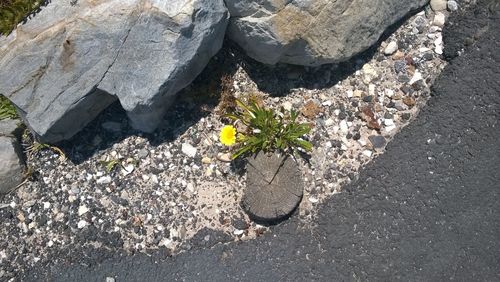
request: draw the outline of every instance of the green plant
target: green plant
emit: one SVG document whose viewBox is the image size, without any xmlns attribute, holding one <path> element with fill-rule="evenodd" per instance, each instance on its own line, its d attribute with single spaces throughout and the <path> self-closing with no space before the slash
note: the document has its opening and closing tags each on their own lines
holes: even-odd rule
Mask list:
<svg viewBox="0 0 500 282">
<path fill-rule="evenodd" d="M 268 152 L 277 150 L 286 152 L 290 152 L 300 148 L 306 151 L 312 151 L 312 144 L 301 138 L 310 132 L 311 126 L 306 123 L 299 123 L 297 120 L 299 114 L 295 111 L 285 112 L 282 107 L 279 112 L 261 106 L 252 99 L 247 105 L 240 100 L 236 100 L 237 107 L 235 111 L 225 115 L 236 123 L 241 122 L 245 127 L 244 131 L 237 134 L 236 141 L 239 147 L 233 155 L 233 159 L 245 154 L 263 151 Z M 225 143 L 223 139 L 227 139 L 221 131 L 221 142 Z"/>
<path fill-rule="evenodd" d="M 25 19 L 29 15 L 38 9 L 46 1 L 38 0 L 0 0 L 0 34 L 7 35 L 15 28 L 17 24 Z"/>
<path fill-rule="evenodd" d="M 6 97 L 1 94 L 0 95 L 0 120 L 6 119 L 10 118 L 11 119 L 17 118 L 18 116 L 15 108 L 13 105 Z"/>
<path fill-rule="evenodd" d="M 100 164 L 105 167 L 106 171 L 109 173 L 114 170 L 117 166 L 122 166 L 120 160 L 118 159 L 113 159 L 105 161 L 100 161 Z"/>
</svg>

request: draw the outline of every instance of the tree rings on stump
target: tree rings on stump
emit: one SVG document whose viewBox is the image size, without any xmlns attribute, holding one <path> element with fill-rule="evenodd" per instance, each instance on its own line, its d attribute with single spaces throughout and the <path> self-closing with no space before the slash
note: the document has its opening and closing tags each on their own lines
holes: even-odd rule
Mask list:
<svg viewBox="0 0 500 282">
<path fill-rule="evenodd" d="M 248 158 L 247 171 L 247 185 L 245 193 L 242 200 L 242 207 L 253 220 L 268 222 L 276 221 L 285 218 L 295 209 L 302 199 L 304 185 L 301 174 L 296 162 L 290 156 L 286 155 L 281 156 L 275 153 L 269 154 L 261 152 L 254 156 Z"/>
</svg>

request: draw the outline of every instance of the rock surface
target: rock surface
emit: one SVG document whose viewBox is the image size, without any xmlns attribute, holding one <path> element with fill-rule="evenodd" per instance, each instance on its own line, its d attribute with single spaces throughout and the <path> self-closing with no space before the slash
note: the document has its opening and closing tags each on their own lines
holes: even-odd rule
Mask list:
<svg viewBox="0 0 500 282">
<path fill-rule="evenodd" d="M 46 142 L 54 142 L 71 137 L 96 116 L 100 112 L 118 98 L 126 111 L 134 128 L 149 132 L 155 129 L 177 92 L 189 84 L 205 66 L 208 61 L 221 47 L 228 18 L 228 14 L 222 0 L 200 0 L 150 1 L 128 0 L 98 1 L 82 0 L 75 3 L 71 1 L 53 0 L 38 14 L 7 37 L 0 38 L 0 69 L 17 71 L 0 71 L 0 91 L 18 107 L 26 124 Z"/>
<path fill-rule="evenodd" d="M 20 145 L 18 141 L 18 137 L 21 131 L 18 125 L 18 121 L 9 119 L 0 121 L 0 191 L 0 195 L 5 194 L 9 192 L 22 182 L 24 166 L 22 152 Z"/>
<path fill-rule="evenodd" d="M 258 1 L 248 0 L 226 0 L 227 5 L 232 17 L 228 30 L 228 36 L 242 47 L 252 58 L 267 64 L 275 64 L 279 62 L 301 65 L 313 66 L 344 61 L 368 48 L 376 42 L 387 28 L 402 18 L 410 11 L 422 7 L 428 0 L 393 0 L 389 1 L 357 0 L 346 0 L 338 1 L 320 0 L 316 1 L 306 0 L 284 1 L 262 0 Z"/>
<path fill-rule="evenodd" d="M 242 206 L 252 219 L 260 221 L 273 221 L 281 219 L 287 216 L 295 209 L 302 199 L 303 191 L 303 183 L 301 175 L 297 165 L 291 157 L 284 156 L 280 156 L 276 154 L 269 154 L 259 153 L 257 156 L 249 158 L 247 168 L 247 188 L 242 200 Z"/>
</svg>

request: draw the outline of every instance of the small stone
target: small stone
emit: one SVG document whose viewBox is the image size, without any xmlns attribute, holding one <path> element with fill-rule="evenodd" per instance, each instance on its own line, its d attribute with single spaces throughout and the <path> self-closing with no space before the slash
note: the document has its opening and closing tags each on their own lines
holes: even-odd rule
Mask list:
<svg viewBox="0 0 500 282">
<path fill-rule="evenodd" d="M 431 0 L 430 3 L 431 7 L 433 11 L 441 11 L 446 10 L 447 4 L 446 0 Z"/>
<path fill-rule="evenodd" d="M 375 69 L 369 64 L 365 64 L 362 69 L 364 74 L 364 76 L 363 81 L 367 84 L 368 84 L 374 79 L 378 76 L 378 75 Z"/>
<path fill-rule="evenodd" d="M 440 12 L 439 12 L 435 14 L 433 22 L 433 25 L 440 27 L 443 27 L 446 19 L 444 14 Z"/>
<path fill-rule="evenodd" d="M 183 143 L 181 149 L 184 154 L 189 157 L 194 158 L 196 156 L 197 150 L 197 149 L 190 144 L 188 143 Z"/>
<path fill-rule="evenodd" d="M 99 184 L 108 184 L 112 182 L 112 178 L 109 176 L 104 176 L 102 177 L 98 179 L 97 179 L 96 183 Z"/>
<path fill-rule="evenodd" d="M 458 9 L 458 5 L 456 1 L 451 0 L 447 2 L 447 4 L 448 10 L 454 12 L 452 11 L 457 11 Z"/>
<path fill-rule="evenodd" d="M 137 155 L 139 159 L 143 159 L 147 157 L 148 157 L 149 153 L 150 152 L 146 149 L 141 149 L 138 153 L 138 155 Z"/>
<path fill-rule="evenodd" d="M 217 159 L 222 162 L 230 162 L 232 161 L 231 154 L 229 153 L 220 153 L 217 155 Z"/>
<path fill-rule="evenodd" d="M 310 202 L 314 204 L 314 203 L 318 203 L 319 201 L 320 200 L 316 197 L 312 196 L 311 195 L 308 199 Z"/>
<path fill-rule="evenodd" d="M 49 209 L 51 205 L 50 202 L 44 202 L 43 205 L 44 210 L 45 209 Z"/>
<path fill-rule="evenodd" d="M 343 119 L 340 123 L 340 130 L 344 133 L 348 133 L 348 126 L 346 121 L 344 120 Z"/>
<path fill-rule="evenodd" d="M 373 153 L 371 150 L 364 150 L 363 152 L 363 156 L 364 155 L 368 157 L 371 157 Z"/>
<path fill-rule="evenodd" d="M 404 58 L 405 56 L 406 55 L 402 52 L 398 50 L 398 51 L 395 52 L 395 53 L 392 57 L 393 60 L 400 60 Z"/>
<path fill-rule="evenodd" d="M 363 92 L 360 90 L 354 90 L 353 93 L 353 97 L 357 97 L 357 98 L 361 97 Z"/>
<path fill-rule="evenodd" d="M 422 55 L 422 60 L 427 61 L 429 61 L 433 59 L 434 57 L 434 56 L 431 52 L 427 52 Z"/>
<path fill-rule="evenodd" d="M 124 176 L 131 174 L 134 170 L 134 166 L 133 164 L 130 164 L 123 166 L 121 171 Z"/>
<path fill-rule="evenodd" d="M 283 103 L 283 108 L 287 111 L 291 111 L 291 110 L 293 107 L 292 103 L 288 101 L 287 101 Z"/>
<path fill-rule="evenodd" d="M 390 126 L 394 125 L 394 120 L 392 119 L 384 119 L 384 125 L 386 126 Z"/>
<path fill-rule="evenodd" d="M 106 277 L 106 282 L 115 282 L 115 278 L 111 277 Z"/>
<path fill-rule="evenodd" d="M 434 50 L 436 54 L 440 54 L 439 55 L 443 54 L 443 48 L 440 44 L 440 46 L 436 46 Z"/>
<path fill-rule="evenodd" d="M 205 157 L 202 158 L 202 163 L 205 164 L 211 164 L 212 161 L 211 158 L 205 156 Z"/>
<path fill-rule="evenodd" d="M 195 187 L 193 183 L 188 183 L 186 187 L 186 188 L 189 192 L 194 193 L 195 191 Z"/>
<path fill-rule="evenodd" d="M 415 27 L 417 31 L 416 33 L 421 33 L 423 32 L 425 27 L 426 27 L 427 23 L 426 19 L 422 16 L 417 16 L 414 22 Z"/>
<path fill-rule="evenodd" d="M 410 81 L 411 80 L 409 76 L 404 74 L 398 76 L 398 81 L 404 83 L 406 83 Z"/>
<path fill-rule="evenodd" d="M 385 95 L 390 98 L 394 96 L 394 91 L 391 89 L 386 89 L 385 91 Z"/>
<path fill-rule="evenodd" d="M 370 95 L 368 96 L 363 97 L 363 101 L 366 102 L 372 102 L 373 98 L 374 97 Z"/>
<path fill-rule="evenodd" d="M 234 234 L 238 236 L 243 234 L 244 232 L 244 230 L 236 229 L 233 231 L 233 235 Z"/>
<path fill-rule="evenodd" d="M 408 109 L 408 108 L 405 103 L 400 100 L 394 102 L 394 108 L 395 108 L 399 111 L 403 111 Z"/>
<path fill-rule="evenodd" d="M 90 210 L 84 205 L 83 205 L 79 207 L 78 210 L 78 215 L 81 216 L 88 212 Z"/>
<path fill-rule="evenodd" d="M 382 148 L 386 145 L 386 141 L 384 137 L 380 135 L 371 135 L 373 136 L 369 136 L 368 138 L 372 145 L 374 149 Z"/>
<path fill-rule="evenodd" d="M 411 85 L 423 79 L 422 75 L 419 71 L 415 71 L 414 75 L 413 76 L 409 82 L 410 86 Z"/>
<path fill-rule="evenodd" d="M 391 55 L 395 53 L 398 49 L 398 45 L 396 41 L 391 41 L 386 47 L 384 50 L 384 54 L 387 55 Z"/>
<path fill-rule="evenodd" d="M 84 220 L 80 220 L 77 224 L 77 227 L 80 229 L 84 228 L 87 224 L 88 223 Z"/>
<path fill-rule="evenodd" d="M 407 96 L 402 99 L 403 103 L 405 103 L 408 107 L 412 108 L 411 107 L 415 106 L 416 102 L 414 98 L 412 97 Z"/>
<path fill-rule="evenodd" d="M 411 118 L 411 114 L 409 113 L 403 113 L 402 115 L 402 119 L 405 120 L 409 120 Z"/>
<path fill-rule="evenodd" d="M 399 60 L 394 62 L 394 69 L 397 74 L 401 73 L 405 73 L 407 68 L 407 66 L 406 61 L 402 60 Z"/>
</svg>

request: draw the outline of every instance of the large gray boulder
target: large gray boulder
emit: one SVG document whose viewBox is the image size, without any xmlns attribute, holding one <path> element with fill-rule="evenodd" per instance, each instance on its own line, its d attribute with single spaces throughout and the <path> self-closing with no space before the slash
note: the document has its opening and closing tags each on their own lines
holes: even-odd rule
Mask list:
<svg viewBox="0 0 500 282">
<path fill-rule="evenodd" d="M 24 159 L 21 147 L 19 143 L 20 134 L 22 134 L 22 129 L 19 125 L 20 121 L 8 119 L 6 120 L 0 120 L 0 195 L 8 193 L 19 185 L 23 180 L 23 174 L 25 169 L 24 164 Z"/>
<path fill-rule="evenodd" d="M 202 70 L 211 58 L 221 47 L 229 15 L 222 0 L 112 0 L 104 1 L 82 0 L 77 1 L 61 0 L 52 0 L 42 11 L 19 27 L 9 36 L 0 38 L 0 91 L 16 105 L 25 123 L 46 142 L 54 142 L 71 137 L 114 101 L 118 99 L 127 112 L 133 128 L 149 132 L 155 129 L 177 92 L 189 84 Z"/>
<path fill-rule="evenodd" d="M 279 62 L 300 65 L 313 66 L 344 61 L 367 49 L 376 42 L 387 28 L 405 16 L 409 11 L 422 7 L 430 0 L 258 0 L 226 0 L 226 4 L 232 16 L 228 30 L 228 36 L 242 47 L 250 57 L 267 64 L 275 64 Z"/>
</svg>

